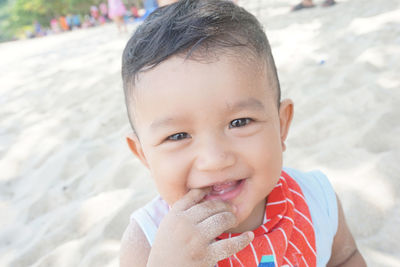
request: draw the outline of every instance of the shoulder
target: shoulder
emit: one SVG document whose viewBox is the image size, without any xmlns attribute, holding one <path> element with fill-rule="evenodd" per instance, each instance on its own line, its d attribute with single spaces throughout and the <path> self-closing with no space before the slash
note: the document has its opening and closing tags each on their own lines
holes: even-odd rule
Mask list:
<svg viewBox="0 0 400 267">
<path fill-rule="evenodd" d="M 329 218 L 331 223 L 332 223 L 331 227 L 335 233 L 337 229 L 338 215 L 338 207 L 337 203 L 336 194 L 331 184 L 328 179 L 321 171 L 317 170 L 312 171 L 308 172 L 304 172 L 297 170 L 289 168 L 284 168 L 284 171 L 290 175 L 299 185 L 306 199 L 308 205 L 314 210 L 318 210 L 318 213 L 323 212 L 323 214 Z"/>
<path fill-rule="evenodd" d="M 309 189 L 313 189 L 317 193 L 321 193 L 318 191 L 327 191 L 328 193 L 332 193 L 333 189 L 328 179 L 325 174 L 318 170 L 316 170 L 305 172 L 290 168 L 285 167 L 283 170 L 299 183 L 299 185 L 303 188 Z"/>
<path fill-rule="evenodd" d="M 144 206 L 135 211 L 131 214 L 130 223 L 126 229 L 121 240 L 120 259 L 120 267 L 139 267 L 146 266 L 147 260 L 151 249 L 152 243 L 158 230 L 158 227 L 162 219 L 168 212 L 168 206 L 165 201 L 162 200 L 160 196 L 157 196 Z"/>
<path fill-rule="evenodd" d="M 135 220 L 131 220 L 123 235 L 121 242 L 120 257 L 120 267 L 142 267 L 146 266 L 148 257 L 150 253 L 151 248 L 144 233 L 139 225 Z"/>
<path fill-rule="evenodd" d="M 301 189 L 308 206 L 311 216 L 314 228 L 316 240 L 316 245 L 318 253 L 317 258 L 317 266 L 325 266 L 331 255 L 332 247 L 336 233 L 337 234 L 339 219 L 338 206 L 336 194 L 328 179 L 322 172 L 318 171 L 303 172 L 298 170 L 288 168 L 284 168 L 284 171 L 297 182 Z"/>
<path fill-rule="evenodd" d="M 169 211 L 168 205 L 160 196 L 156 196 L 154 199 L 149 202 L 144 206 L 134 211 L 131 215 L 131 221 L 134 221 L 136 225 L 138 225 L 146 237 L 148 242 L 151 246 L 158 230 L 158 228 L 163 218 Z"/>
</svg>

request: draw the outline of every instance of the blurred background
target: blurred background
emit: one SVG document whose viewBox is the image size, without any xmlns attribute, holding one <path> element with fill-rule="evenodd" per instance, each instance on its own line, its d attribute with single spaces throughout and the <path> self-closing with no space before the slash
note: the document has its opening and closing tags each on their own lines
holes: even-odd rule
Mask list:
<svg viewBox="0 0 400 267">
<path fill-rule="evenodd" d="M 110 1 L 104 0 L 55 0 L 51 1 L 39 0 L 0 0 L 0 41 L 6 41 L 29 38 L 40 37 L 80 28 L 99 26 L 111 21 L 115 12 L 109 9 L 118 8 L 123 8 L 124 12 L 120 14 L 126 22 L 131 22 L 139 18 L 143 19 L 160 4 L 163 5 L 167 4 L 171 1 L 165 0 L 114 0 Z M 122 7 L 117 6 L 122 4 Z"/>
<path fill-rule="evenodd" d="M 130 152 L 124 138 L 130 131 L 123 95 L 120 71 L 122 50 L 134 30 L 151 11 L 170 1 L 128 1 L 74 0 L 0 0 L 0 131 L 0 266 L 118 266 L 119 241 L 133 211 L 154 197 L 156 190 L 148 172 Z M 270 41 L 278 69 L 283 96 L 292 98 L 295 104 L 295 114 L 284 157 L 284 165 L 307 171 L 319 169 L 326 173 L 342 201 L 348 223 L 369 266 L 400 266 L 400 106 L 400 0 L 339 0 L 335 6 L 323 7 L 324 0 L 314 0 L 315 7 L 290 12 L 301 1 L 293 0 L 240 0 L 236 2 L 256 15 L 263 25 Z"/>
</svg>

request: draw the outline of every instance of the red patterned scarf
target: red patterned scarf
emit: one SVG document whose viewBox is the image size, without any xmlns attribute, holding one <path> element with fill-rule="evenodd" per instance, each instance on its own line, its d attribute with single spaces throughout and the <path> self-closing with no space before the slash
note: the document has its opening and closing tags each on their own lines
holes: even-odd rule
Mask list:
<svg viewBox="0 0 400 267">
<path fill-rule="evenodd" d="M 263 225 L 254 230 L 255 238 L 246 248 L 228 258 L 218 262 L 217 267 L 244 266 L 248 267 L 259 266 L 284 266 L 284 265 L 300 267 L 305 266 L 316 267 L 316 255 L 315 234 L 308 206 L 301 189 L 295 180 L 286 173 L 283 170 L 279 181 L 268 197 L 266 208 L 266 212 Z M 225 239 L 239 234 L 230 234 L 224 233 L 218 239 Z"/>
</svg>

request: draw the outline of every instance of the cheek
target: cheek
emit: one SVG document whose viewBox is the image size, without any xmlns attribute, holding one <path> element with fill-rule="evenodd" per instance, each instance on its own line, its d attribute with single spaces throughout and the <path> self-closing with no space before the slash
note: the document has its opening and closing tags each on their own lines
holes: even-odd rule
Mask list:
<svg viewBox="0 0 400 267">
<path fill-rule="evenodd" d="M 255 177 L 257 177 L 255 182 L 260 183 L 261 188 L 265 189 L 261 189 L 265 194 L 265 190 L 270 190 L 277 182 L 280 176 L 282 168 L 282 150 L 280 142 L 279 136 L 272 134 L 268 135 L 261 135 L 253 140 L 254 141 L 244 142 L 241 148 L 244 154 L 242 154 L 244 159 L 247 163 L 253 169 Z"/>
<path fill-rule="evenodd" d="M 275 164 L 280 165 L 282 161 L 282 149 L 279 135 L 275 131 L 271 132 L 271 131 L 250 138 L 244 142 L 240 142 L 241 144 L 239 149 L 244 153 L 246 158 L 255 164 L 260 165 L 270 164 L 275 165 Z"/>
<path fill-rule="evenodd" d="M 158 157 L 149 157 L 148 159 L 150 172 L 155 182 L 158 191 L 163 199 L 170 205 L 174 203 L 185 195 L 187 191 L 187 176 L 185 170 L 185 162 L 176 157 L 172 156 L 167 156 L 162 153 L 155 153 Z"/>
</svg>

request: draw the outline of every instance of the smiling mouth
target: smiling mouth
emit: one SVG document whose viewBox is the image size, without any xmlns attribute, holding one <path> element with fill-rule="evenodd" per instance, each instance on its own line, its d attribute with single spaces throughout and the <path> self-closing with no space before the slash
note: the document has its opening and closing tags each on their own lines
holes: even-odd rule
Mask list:
<svg viewBox="0 0 400 267">
<path fill-rule="evenodd" d="M 235 198 L 240 193 L 243 186 L 244 182 L 245 179 L 241 179 L 239 180 L 232 181 L 221 183 L 215 184 L 211 186 L 211 191 L 207 194 L 206 199 L 214 199 L 229 200 Z"/>
</svg>

